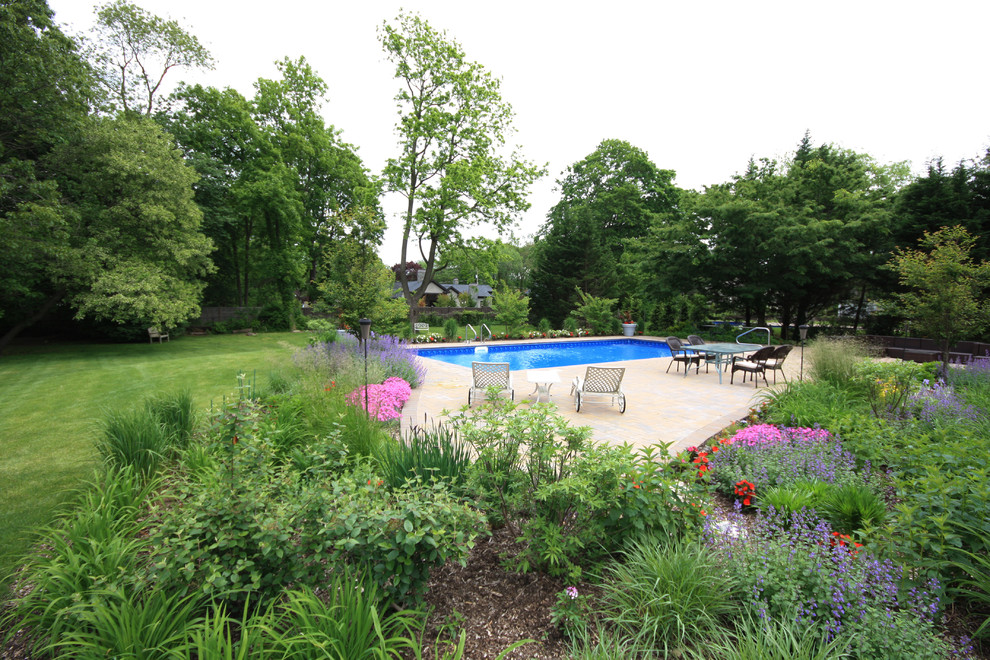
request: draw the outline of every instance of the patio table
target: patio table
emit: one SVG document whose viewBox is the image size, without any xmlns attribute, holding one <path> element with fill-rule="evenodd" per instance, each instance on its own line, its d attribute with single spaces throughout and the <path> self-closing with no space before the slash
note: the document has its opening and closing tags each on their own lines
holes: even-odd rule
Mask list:
<svg viewBox="0 0 990 660">
<path fill-rule="evenodd" d="M 719 377 L 719 383 L 722 384 L 723 365 L 727 365 L 731 364 L 733 355 L 747 353 L 755 351 L 763 347 L 761 344 L 740 344 L 727 342 L 725 343 L 710 343 L 694 345 L 683 345 L 683 349 L 699 353 L 705 353 L 706 361 L 715 364 Z M 688 369 L 685 369 L 685 377 L 686 377 Z"/>
<path fill-rule="evenodd" d="M 561 382 L 561 379 L 558 370 L 545 369 L 541 370 L 527 370 L 526 375 L 527 381 L 536 386 L 533 393 L 537 395 L 534 403 L 541 402 L 541 398 L 545 393 L 548 403 L 550 400 L 550 390 L 553 384 Z"/>
</svg>

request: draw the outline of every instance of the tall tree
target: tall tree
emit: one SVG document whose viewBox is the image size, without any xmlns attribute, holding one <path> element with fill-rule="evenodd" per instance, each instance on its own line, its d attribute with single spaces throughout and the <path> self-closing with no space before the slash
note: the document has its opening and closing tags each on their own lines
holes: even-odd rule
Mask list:
<svg viewBox="0 0 990 660">
<path fill-rule="evenodd" d="M 401 263 L 408 263 L 409 240 L 416 240 L 425 268 L 425 280 L 431 279 L 442 250 L 464 244 L 466 229 L 484 224 L 500 231 L 508 229 L 518 213 L 527 209 L 526 190 L 544 170 L 522 160 L 517 154 L 502 156 L 512 117 L 511 107 L 502 100 L 499 81 L 477 64 L 468 61 L 461 46 L 417 16 L 400 13 L 395 26 L 384 24 L 379 34 L 386 54 L 395 66 L 395 75 L 403 85 L 396 98 L 400 113 L 398 128 L 400 155 L 389 160 L 383 174 L 387 190 L 400 193 L 406 198 Z M 414 317 L 417 294 L 409 288 L 404 269 L 400 274 L 400 287 Z"/>
<path fill-rule="evenodd" d="M 166 75 L 174 68 L 212 68 L 212 57 L 195 36 L 183 29 L 176 21 L 160 18 L 125 0 L 115 0 L 98 9 L 92 44 L 92 54 L 97 64 L 111 109 L 152 115 Z"/>
<path fill-rule="evenodd" d="M 974 262 L 970 254 L 977 240 L 961 226 L 943 228 L 933 233 L 925 232 L 919 243 L 919 249 L 898 248 L 888 266 L 898 274 L 900 283 L 908 290 L 895 296 L 900 307 L 911 325 L 927 336 L 939 341 L 943 357 L 943 370 L 948 369 L 949 349 L 955 341 L 966 338 L 990 324 L 990 303 L 984 295 L 990 284 L 990 262 Z"/>
<path fill-rule="evenodd" d="M 57 182 L 44 159 L 55 146 L 74 139 L 85 126 L 94 84 L 91 70 L 78 51 L 76 44 L 55 25 L 52 12 L 44 0 L 23 0 L 0 3 L 0 256 L 0 323 L 5 324 L 3 345 L 24 328 L 45 315 L 59 300 L 50 296 L 49 279 L 45 264 L 57 255 L 56 242 L 67 222 Z"/>
<path fill-rule="evenodd" d="M 192 184 L 197 178 L 167 135 L 152 121 L 139 117 L 93 120 L 78 138 L 54 149 L 45 162 L 57 174 L 60 195 L 44 204 L 22 204 L 11 217 L 18 227 L 44 227 L 49 240 L 32 244 L 33 252 L 25 261 L 33 270 L 34 289 L 49 305 L 63 300 L 75 310 L 76 317 L 107 320 L 117 324 L 155 325 L 168 328 L 198 315 L 203 276 L 213 268 L 208 256 L 213 246 L 200 231 L 201 213 L 193 201 Z M 0 340 L 1 349 L 20 328 L 15 327 Z"/>
<path fill-rule="evenodd" d="M 676 207 L 679 191 L 673 184 L 674 171 L 659 169 L 644 151 L 623 140 L 603 140 L 594 152 L 569 167 L 558 183 L 562 198 L 551 210 L 537 241 L 537 263 L 533 278 L 533 306 L 536 314 L 558 323 L 577 302 L 577 287 L 593 295 L 619 298 L 629 287 L 621 284 L 619 265 L 628 241 L 645 236 L 658 215 L 672 212 Z"/>
</svg>

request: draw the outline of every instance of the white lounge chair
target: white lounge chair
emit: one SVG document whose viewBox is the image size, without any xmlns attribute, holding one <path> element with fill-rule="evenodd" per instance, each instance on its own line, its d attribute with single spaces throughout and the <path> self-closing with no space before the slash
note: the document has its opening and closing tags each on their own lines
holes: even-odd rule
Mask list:
<svg viewBox="0 0 990 660">
<path fill-rule="evenodd" d="M 509 392 L 510 400 L 514 400 L 514 393 L 510 371 L 510 364 L 506 362 L 472 362 L 473 383 L 469 390 L 468 399 L 468 406 L 475 400 L 485 397 L 491 387 L 498 388 L 499 392 Z"/>
<path fill-rule="evenodd" d="M 571 394 L 575 396 L 575 403 L 576 411 L 580 412 L 584 399 L 590 395 L 610 396 L 611 404 L 618 404 L 620 413 L 624 413 L 626 408 L 626 398 L 621 389 L 621 382 L 624 375 L 625 368 L 612 368 L 588 366 L 584 380 L 576 376 L 572 385 Z"/>
</svg>

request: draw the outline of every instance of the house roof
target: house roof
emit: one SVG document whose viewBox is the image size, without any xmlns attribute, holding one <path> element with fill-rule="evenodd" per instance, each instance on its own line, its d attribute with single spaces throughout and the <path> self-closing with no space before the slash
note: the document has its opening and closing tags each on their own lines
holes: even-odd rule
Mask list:
<svg viewBox="0 0 990 660">
<path fill-rule="evenodd" d="M 466 292 L 476 296 L 479 299 L 484 299 L 491 296 L 493 290 L 492 286 L 485 284 L 443 284 L 430 281 L 423 292 L 427 294 L 438 294 L 445 293 L 455 295 Z M 409 281 L 409 287 L 410 291 L 419 291 L 424 284 L 422 281 Z M 394 285 L 395 293 L 393 297 L 401 296 L 401 284 L 397 282 Z"/>
</svg>

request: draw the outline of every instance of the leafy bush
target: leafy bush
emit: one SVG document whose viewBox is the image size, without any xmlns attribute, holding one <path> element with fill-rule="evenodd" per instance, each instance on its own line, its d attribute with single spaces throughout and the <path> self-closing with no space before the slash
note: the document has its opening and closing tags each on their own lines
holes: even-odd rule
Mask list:
<svg viewBox="0 0 990 660">
<path fill-rule="evenodd" d="M 651 530 L 676 537 L 702 518 L 701 494 L 681 485 L 677 475 L 650 452 L 589 442 L 589 428 L 572 428 L 550 405 L 524 408 L 503 399 L 495 399 L 475 408 L 465 408 L 451 419 L 461 439 L 471 447 L 477 458 L 471 470 L 470 486 L 478 493 L 476 501 L 495 522 L 518 526 L 525 546 L 514 562 L 520 571 L 538 569 L 576 581 L 584 568 L 620 546 L 627 538 Z"/>
<path fill-rule="evenodd" d="M 765 421 L 782 426 L 792 426 L 811 427 L 816 425 L 835 430 L 837 420 L 841 420 L 858 411 L 869 413 L 869 408 L 865 400 L 850 388 L 839 386 L 827 381 L 790 382 L 779 390 L 767 390 L 760 396 L 768 405 Z"/>
<path fill-rule="evenodd" d="M 538 320 L 537 329 L 540 333 L 547 333 L 553 329 L 551 324 L 549 320 L 543 317 Z"/>
<path fill-rule="evenodd" d="M 457 320 L 454 318 L 448 318 L 443 325 L 443 333 L 446 340 L 451 342 L 456 341 L 458 337 L 459 327 Z"/>
<path fill-rule="evenodd" d="M 371 473 L 356 472 L 336 480 L 327 487 L 328 501 L 322 518 L 323 531 L 333 552 L 332 559 L 353 562 L 365 568 L 387 598 L 393 602 L 406 603 L 418 598 L 424 593 L 431 569 L 450 561 L 465 562 L 474 540 L 484 528 L 484 516 L 452 495 L 443 483 L 426 484 L 415 481 L 391 491 L 383 487 L 385 482 Z"/>
<path fill-rule="evenodd" d="M 610 566 L 603 587 L 603 617 L 606 622 L 624 633 L 636 645 L 662 651 L 663 657 L 679 656 L 697 641 L 713 634 L 719 627 L 723 618 L 741 609 L 735 576 L 722 569 L 720 558 L 710 553 L 709 549 L 695 542 L 671 543 L 669 539 L 646 538 L 632 543 L 623 560 Z"/>
<path fill-rule="evenodd" d="M 851 535 L 860 530 L 877 527 L 883 523 L 887 515 L 886 503 L 866 485 L 849 483 L 834 489 L 825 495 L 818 509 L 821 516 L 828 521 L 833 529 L 842 533 Z"/>
<path fill-rule="evenodd" d="M 589 328 L 596 334 L 606 334 L 612 330 L 613 322 L 617 320 L 615 316 L 615 306 L 618 300 L 593 296 L 577 288 L 581 303 L 570 314 L 570 318 L 574 318 L 580 321 L 582 325 Z"/>
</svg>

